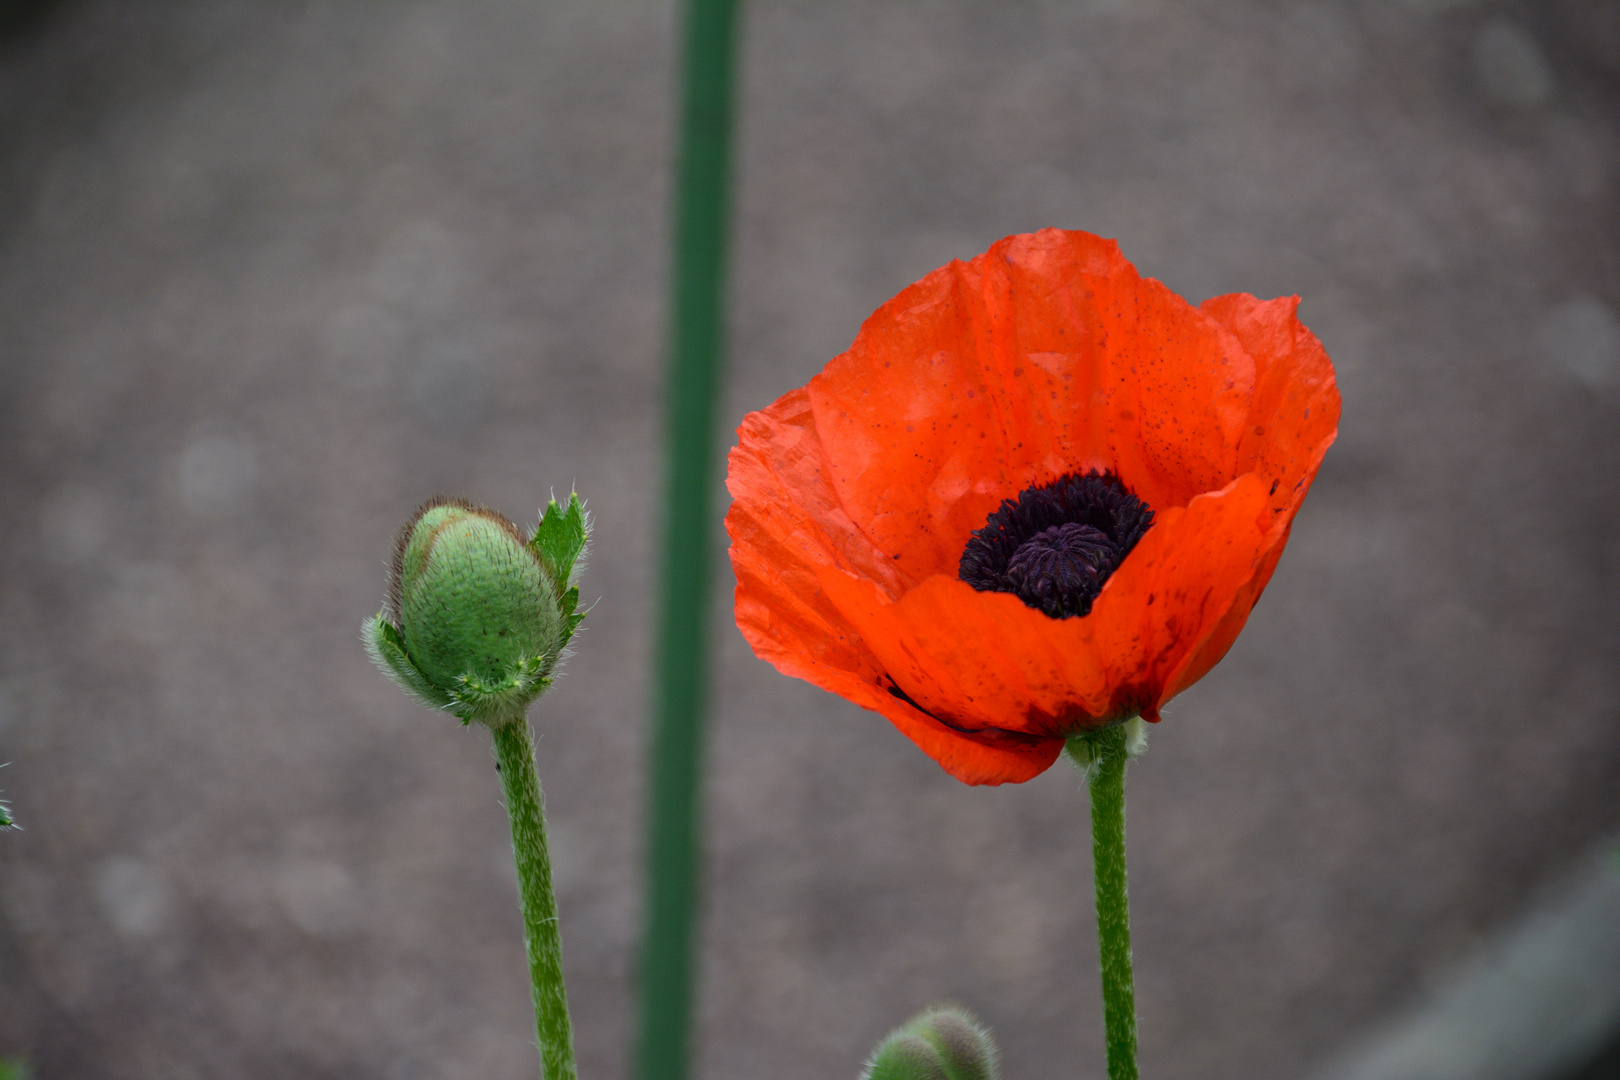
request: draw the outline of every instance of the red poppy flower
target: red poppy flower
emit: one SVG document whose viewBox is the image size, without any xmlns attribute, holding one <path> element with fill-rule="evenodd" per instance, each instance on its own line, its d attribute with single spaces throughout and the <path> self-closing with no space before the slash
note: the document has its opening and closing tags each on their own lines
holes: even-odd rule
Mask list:
<svg viewBox="0 0 1620 1080">
<path fill-rule="evenodd" d="M 936 270 L 875 311 L 846 352 L 803 387 L 744 419 L 729 459 L 730 533 L 738 625 L 756 653 L 779 669 L 883 714 L 956 778 L 979 785 L 1028 780 L 1052 764 L 1068 735 L 1139 714 L 1153 721 L 1166 701 L 1202 677 L 1227 652 L 1276 566 L 1294 517 L 1336 431 L 1340 405 L 1331 363 L 1319 342 L 1296 318 L 1297 297 L 1263 302 L 1242 293 L 1214 298 L 1195 308 L 1154 279 L 1143 279 L 1111 240 L 1055 229 L 1003 239 L 982 256 Z"/>
</svg>

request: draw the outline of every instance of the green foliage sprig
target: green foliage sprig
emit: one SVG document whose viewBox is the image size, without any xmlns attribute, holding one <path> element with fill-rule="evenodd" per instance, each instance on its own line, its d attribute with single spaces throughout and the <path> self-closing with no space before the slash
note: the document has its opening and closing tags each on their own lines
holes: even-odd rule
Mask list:
<svg viewBox="0 0 1620 1080">
<path fill-rule="evenodd" d="M 4 800 L 0 798 L 0 832 L 13 829 L 20 831 L 22 826 L 17 825 L 10 812 L 10 805 Z M 0 1063 L 0 1080 L 9 1080 L 4 1070 L 4 1063 Z M 1 768 L 10 763 L 0 763 Z"/>
</svg>

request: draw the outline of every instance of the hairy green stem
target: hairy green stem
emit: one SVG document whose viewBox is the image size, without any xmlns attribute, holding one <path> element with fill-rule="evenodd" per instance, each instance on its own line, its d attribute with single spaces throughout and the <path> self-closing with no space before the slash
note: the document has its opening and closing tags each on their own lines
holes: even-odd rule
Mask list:
<svg viewBox="0 0 1620 1080">
<path fill-rule="evenodd" d="M 1069 740 L 1068 751 L 1086 770 L 1089 778 L 1093 839 L 1094 875 L 1109 1080 L 1137 1080 L 1137 1041 L 1126 872 L 1124 783 L 1127 759 L 1125 726 L 1118 725 Z"/>
<path fill-rule="evenodd" d="M 542 1070 L 544 1080 L 577 1080 L 573 1038 L 562 968 L 561 944 L 543 811 L 543 798 L 537 774 L 531 732 L 526 716 L 521 715 L 493 729 L 494 744 L 511 825 Z"/>
</svg>

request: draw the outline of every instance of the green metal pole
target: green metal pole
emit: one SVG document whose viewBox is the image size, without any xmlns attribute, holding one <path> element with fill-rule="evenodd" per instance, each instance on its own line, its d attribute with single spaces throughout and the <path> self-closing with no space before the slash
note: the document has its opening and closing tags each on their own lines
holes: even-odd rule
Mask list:
<svg viewBox="0 0 1620 1080">
<path fill-rule="evenodd" d="M 699 822 L 710 583 L 711 506 L 719 453 L 715 430 L 723 348 L 724 293 L 737 0 L 687 0 L 673 260 L 671 364 L 666 392 L 668 456 L 654 732 L 650 776 L 647 917 L 641 969 L 640 1080 L 684 1080 L 688 1065 L 699 854 Z"/>
</svg>

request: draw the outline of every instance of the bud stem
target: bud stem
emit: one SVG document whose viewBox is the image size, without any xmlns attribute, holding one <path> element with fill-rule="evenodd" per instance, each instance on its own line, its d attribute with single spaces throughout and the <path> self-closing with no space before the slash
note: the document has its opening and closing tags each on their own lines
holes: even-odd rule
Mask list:
<svg viewBox="0 0 1620 1080">
<path fill-rule="evenodd" d="M 1089 775 L 1093 841 L 1094 875 L 1109 1080 L 1137 1080 L 1137 1041 L 1126 872 L 1124 783 L 1127 754 L 1125 725 L 1117 725 L 1069 739 L 1067 752 Z"/>
<path fill-rule="evenodd" d="M 563 975 L 561 945 L 543 810 L 543 798 L 536 770 L 533 743 L 527 716 L 520 714 L 504 724 L 491 726 L 511 826 L 540 1052 L 543 1080 L 577 1080 L 572 1031 Z"/>
</svg>

